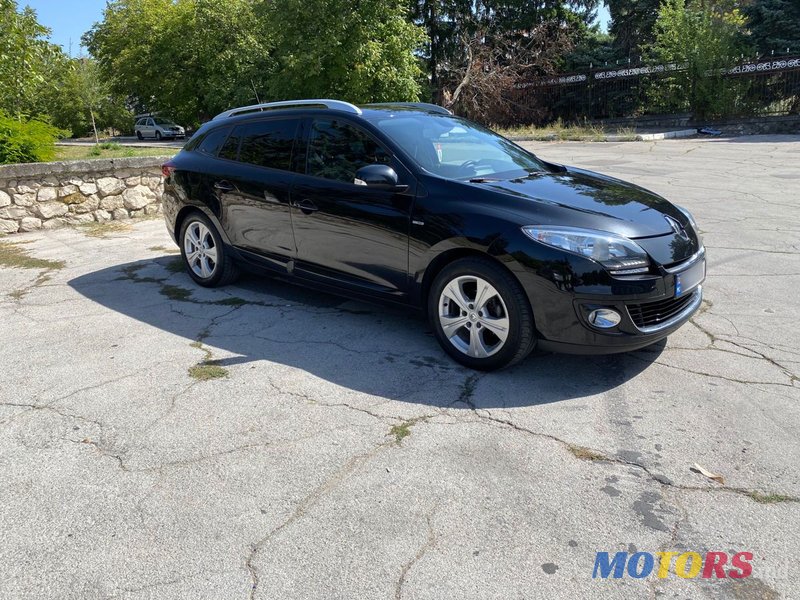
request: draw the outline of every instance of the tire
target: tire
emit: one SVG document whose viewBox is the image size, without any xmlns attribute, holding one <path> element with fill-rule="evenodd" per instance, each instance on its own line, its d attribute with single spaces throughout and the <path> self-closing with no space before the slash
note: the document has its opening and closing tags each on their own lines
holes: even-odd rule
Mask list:
<svg viewBox="0 0 800 600">
<path fill-rule="evenodd" d="M 442 348 L 455 360 L 463 365 L 477 370 L 488 371 L 509 367 L 523 360 L 531 351 L 535 344 L 533 312 L 520 283 L 508 272 L 490 260 L 477 257 L 458 260 L 445 267 L 435 278 L 428 295 L 428 313 L 430 324 Z"/>
<path fill-rule="evenodd" d="M 216 228 L 206 216 L 198 212 L 193 212 L 185 218 L 182 224 L 179 237 L 181 254 L 188 273 L 197 284 L 206 287 L 218 287 L 227 285 L 234 282 L 241 272 L 227 250 Z"/>
<path fill-rule="evenodd" d="M 145 139 L 144 138 L 142 134 L 141 131 L 137 131 L 136 134 L 137 139 L 141 141 L 141 140 Z"/>
<path fill-rule="evenodd" d="M 161 131 L 156 131 L 155 134 L 155 140 L 157 141 L 161 141 L 162 139 L 162 134 L 159 132 Z"/>
</svg>

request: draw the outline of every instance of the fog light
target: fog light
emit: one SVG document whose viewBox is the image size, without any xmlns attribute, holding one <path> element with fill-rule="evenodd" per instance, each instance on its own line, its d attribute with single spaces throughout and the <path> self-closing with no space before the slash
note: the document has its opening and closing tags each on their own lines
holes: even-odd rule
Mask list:
<svg viewBox="0 0 800 600">
<path fill-rule="evenodd" d="M 617 326 L 621 320 L 621 315 L 617 312 L 611 309 L 597 309 L 592 311 L 589 315 L 588 319 L 591 324 L 599 328 L 611 328 Z"/>
</svg>

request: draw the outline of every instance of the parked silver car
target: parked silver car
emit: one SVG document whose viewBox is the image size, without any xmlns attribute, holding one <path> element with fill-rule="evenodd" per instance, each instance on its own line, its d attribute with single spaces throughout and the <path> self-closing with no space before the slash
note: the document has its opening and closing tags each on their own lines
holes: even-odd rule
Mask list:
<svg viewBox="0 0 800 600">
<path fill-rule="evenodd" d="M 153 138 L 157 140 L 166 139 L 185 138 L 185 129 L 167 118 L 156 116 L 147 116 L 137 119 L 134 129 L 138 139 Z"/>
</svg>

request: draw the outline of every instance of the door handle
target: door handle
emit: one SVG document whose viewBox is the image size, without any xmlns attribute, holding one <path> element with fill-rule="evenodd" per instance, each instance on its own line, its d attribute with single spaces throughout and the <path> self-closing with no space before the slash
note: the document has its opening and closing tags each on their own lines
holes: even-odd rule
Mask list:
<svg viewBox="0 0 800 600">
<path fill-rule="evenodd" d="M 320 209 L 309 199 L 304 199 L 294 205 L 300 209 L 303 213 L 308 215 L 314 213 Z"/>
<path fill-rule="evenodd" d="M 232 184 L 227 181 L 219 181 L 214 184 L 214 188 L 219 191 L 226 192 L 231 192 L 236 188 Z"/>
</svg>

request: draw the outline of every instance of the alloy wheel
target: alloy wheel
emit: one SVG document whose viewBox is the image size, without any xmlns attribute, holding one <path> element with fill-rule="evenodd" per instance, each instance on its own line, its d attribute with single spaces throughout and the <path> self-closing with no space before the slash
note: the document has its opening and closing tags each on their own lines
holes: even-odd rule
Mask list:
<svg viewBox="0 0 800 600">
<path fill-rule="evenodd" d="M 439 321 L 445 336 L 454 347 L 464 354 L 473 358 L 486 358 L 494 355 L 502 349 L 508 338 L 510 327 L 509 314 L 502 296 L 489 282 L 478 276 L 467 275 L 454 278 L 444 287 L 439 299 Z"/>
<path fill-rule="evenodd" d="M 201 221 L 193 221 L 186 229 L 184 237 L 184 247 L 186 259 L 189 266 L 196 275 L 204 279 L 212 278 L 217 268 L 218 260 L 217 249 L 211 232 Z"/>
</svg>

